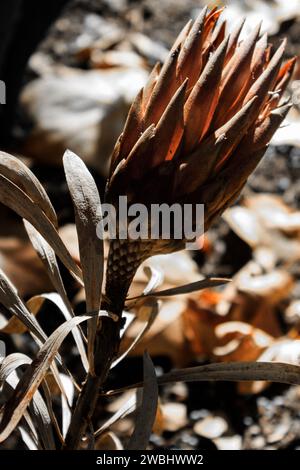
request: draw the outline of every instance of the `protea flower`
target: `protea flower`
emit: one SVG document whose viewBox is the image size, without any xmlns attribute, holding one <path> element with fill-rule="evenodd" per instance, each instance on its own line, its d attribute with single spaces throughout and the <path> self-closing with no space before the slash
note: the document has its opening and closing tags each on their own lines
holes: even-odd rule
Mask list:
<svg viewBox="0 0 300 470">
<path fill-rule="evenodd" d="M 273 134 L 285 117 L 291 105 L 282 96 L 291 77 L 296 57 L 282 64 L 285 46 L 285 40 L 272 55 L 266 34 L 260 36 L 260 25 L 256 27 L 246 39 L 238 41 L 243 25 L 242 20 L 230 34 L 226 34 L 226 24 L 219 19 L 222 9 L 215 9 L 209 12 L 204 8 L 196 20 L 188 22 L 177 38 L 164 64 L 155 66 L 146 85 L 137 96 L 130 110 L 124 129 L 114 149 L 106 195 L 106 199 L 115 205 L 119 195 L 127 195 L 129 203 L 142 203 L 149 207 L 152 203 L 205 203 L 205 229 L 237 198 L 249 176 L 261 159 Z M 128 239 L 111 241 L 108 263 L 106 292 L 113 305 L 121 307 L 133 276 L 141 261 L 154 254 L 171 252 L 183 248 L 184 240 L 146 240 L 135 241 Z"/>
</svg>

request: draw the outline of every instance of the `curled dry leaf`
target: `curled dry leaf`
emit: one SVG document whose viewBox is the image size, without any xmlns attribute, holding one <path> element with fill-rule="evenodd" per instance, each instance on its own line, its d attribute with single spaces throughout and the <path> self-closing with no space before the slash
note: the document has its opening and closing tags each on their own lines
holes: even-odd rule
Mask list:
<svg viewBox="0 0 300 470">
<path fill-rule="evenodd" d="M 245 199 L 245 204 L 250 212 L 257 217 L 259 221 L 263 223 L 266 228 L 273 229 L 278 229 L 288 233 L 292 233 L 300 230 L 300 211 L 297 211 L 286 205 L 280 197 L 272 194 L 260 194 Z"/>
<path fill-rule="evenodd" d="M 286 338 L 287 339 L 280 339 L 275 342 L 265 349 L 265 350 L 257 359 L 258 362 L 277 362 L 296 365 L 299 366 L 300 364 L 300 340 L 295 339 L 291 340 Z M 245 384 L 239 384 L 239 389 L 240 393 L 247 394 L 253 393 L 255 394 L 260 393 L 268 386 L 268 382 L 265 380 L 260 381 L 252 382 Z"/>
<path fill-rule="evenodd" d="M 253 248 L 259 245 L 265 240 L 266 232 L 263 227 L 259 222 L 257 218 L 253 212 L 247 208 L 238 206 L 236 206 L 226 210 L 223 217 L 233 231 L 243 240 L 247 243 Z"/>
<path fill-rule="evenodd" d="M 240 275 L 237 283 L 237 287 L 239 290 L 248 294 L 260 296 L 268 300 L 269 304 L 277 304 L 282 298 L 287 298 L 294 285 L 294 281 L 291 275 L 287 271 L 279 269 L 275 269 L 269 273 L 252 276 L 245 271 Z"/>
<path fill-rule="evenodd" d="M 223 217 L 235 233 L 254 249 L 262 248 L 270 250 L 268 256 L 267 262 L 270 263 L 270 251 L 273 258 L 271 261 L 271 268 L 275 265 L 276 261 L 295 262 L 300 258 L 300 211 L 296 211 L 285 204 L 279 196 L 268 194 L 261 194 L 245 198 L 243 202 L 244 206 L 236 206 L 227 210 Z M 255 255 L 260 261 L 262 258 L 262 252 Z"/>
<path fill-rule="evenodd" d="M 219 324 L 224 321 L 223 317 L 219 315 L 212 309 L 203 306 L 202 302 L 194 299 L 189 299 L 182 315 L 183 329 L 185 337 L 189 344 L 189 346 L 195 356 L 202 357 L 210 357 L 214 349 L 217 345 L 217 338 L 215 332 L 215 327 Z"/>
<path fill-rule="evenodd" d="M 273 343 L 274 339 L 265 332 L 246 323 L 233 321 L 231 321 L 218 324 L 215 329 L 215 334 L 218 341 L 216 346 L 213 350 L 213 354 L 215 358 L 224 361 L 251 361 L 256 360 L 263 351 Z"/>
<path fill-rule="evenodd" d="M 183 279 L 187 282 L 192 283 L 199 279 L 199 270 L 197 264 L 186 251 L 181 251 L 174 253 L 154 256 L 145 261 L 138 269 L 129 290 L 128 298 L 139 296 L 145 289 L 149 291 L 148 284 L 153 285 L 153 289 L 158 287 L 165 288 L 169 288 L 176 287 L 182 284 Z M 150 271 L 151 269 L 152 276 L 150 280 L 147 275 Z"/>
<path fill-rule="evenodd" d="M 280 339 L 273 344 L 269 347 L 262 353 L 258 359 L 258 361 L 262 362 L 266 362 L 268 361 L 285 363 L 289 364 L 300 365 L 300 340 L 294 339 L 293 340 L 287 339 Z"/>
</svg>

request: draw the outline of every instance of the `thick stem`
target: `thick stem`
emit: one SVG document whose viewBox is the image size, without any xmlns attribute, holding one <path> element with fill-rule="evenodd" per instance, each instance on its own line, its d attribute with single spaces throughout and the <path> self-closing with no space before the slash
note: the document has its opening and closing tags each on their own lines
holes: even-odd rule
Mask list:
<svg viewBox="0 0 300 470">
<path fill-rule="evenodd" d="M 88 374 L 86 381 L 78 398 L 71 422 L 65 441 L 63 448 L 63 450 L 73 450 L 78 449 L 79 445 L 94 412 L 98 398 L 97 391 L 100 385 L 100 378 Z"/>
<path fill-rule="evenodd" d="M 97 333 L 94 348 L 94 368 L 96 377 L 88 374 L 84 385 L 77 401 L 65 442 L 64 449 L 69 450 L 77 449 L 97 406 L 97 400 L 100 390 L 107 378 L 111 365 L 119 350 L 120 336 L 120 331 L 122 324 L 122 313 L 127 293 L 133 278 L 138 267 L 145 258 L 149 256 L 150 250 L 149 245 L 144 246 L 136 242 L 129 242 L 122 240 L 111 245 L 108 260 L 106 290 L 105 288 L 107 303 L 102 304 L 101 308 L 110 311 L 118 316 L 119 321 L 115 322 L 110 318 L 102 318 Z M 132 253 L 130 259 L 128 253 Z"/>
<path fill-rule="evenodd" d="M 78 398 L 69 429 L 66 438 L 64 448 L 66 450 L 73 450 L 78 448 L 88 425 L 91 420 L 94 413 L 99 395 L 99 391 L 105 382 L 110 369 L 111 364 L 117 353 L 119 348 L 120 336 L 120 322 L 117 323 L 109 318 L 103 318 L 101 328 L 98 332 L 95 345 L 95 368 L 96 376 L 88 374 L 81 392 Z"/>
</svg>

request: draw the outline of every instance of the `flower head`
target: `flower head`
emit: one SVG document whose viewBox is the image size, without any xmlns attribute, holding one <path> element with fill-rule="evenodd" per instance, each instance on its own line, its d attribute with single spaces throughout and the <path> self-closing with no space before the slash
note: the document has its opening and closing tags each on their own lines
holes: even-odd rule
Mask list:
<svg viewBox="0 0 300 470">
<path fill-rule="evenodd" d="M 262 157 L 272 136 L 285 117 L 291 105 L 282 97 L 293 71 L 296 58 L 283 62 L 285 40 L 273 54 L 265 33 L 261 36 L 259 24 L 245 40 L 239 40 L 244 21 L 238 23 L 230 34 L 226 34 L 226 23 L 219 18 L 223 9 L 215 9 L 209 12 L 205 7 L 196 20 L 188 22 L 177 38 L 164 64 L 155 66 L 146 85 L 137 96 L 130 110 L 124 129 L 114 149 L 106 194 L 107 200 L 114 202 L 119 195 L 126 195 L 130 203 L 138 202 L 148 205 L 155 203 L 205 203 L 205 229 L 236 199 L 251 173 Z M 144 258 L 157 252 L 170 252 L 183 246 L 174 240 L 168 243 L 149 242 L 138 247 L 139 255 Z M 113 243 L 114 263 L 117 258 L 116 251 L 118 244 Z"/>
</svg>

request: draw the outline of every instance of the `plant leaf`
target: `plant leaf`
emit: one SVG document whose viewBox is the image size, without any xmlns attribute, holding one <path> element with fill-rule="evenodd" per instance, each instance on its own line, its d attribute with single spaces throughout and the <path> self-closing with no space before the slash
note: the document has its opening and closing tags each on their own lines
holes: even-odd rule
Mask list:
<svg viewBox="0 0 300 470">
<path fill-rule="evenodd" d="M 74 313 L 71 314 L 70 311 L 65 304 L 59 294 L 52 292 L 54 293 L 47 293 L 32 297 L 27 303 L 27 304 L 32 312 L 35 313 L 40 309 L 43 302 L 47 300 L 53 303 L 59 310 L 66 320 L 69 320 L 74 317 Z M 86 371 L 88 371 L 88 362 L 84 345 L 79 327 L 75 327 L 72 331 L 72 334 L 80 355 L 82 363 Z"/>
<path fill-rule="evenodd" d="M 57 229 L 58 224 L 56 213 L 46 192 L 39 181 L 28 167 L 19 159 L 5 152 L 0 151 L 0 173 L 11 181 L 28 195 L 44 212 L 48 218 Z"/>
<path fill-rule="evenodd" d="M 16 289 L 7 277 L 0 267 L 0 302 L 11 314 L 16 316 L 29 330 L 32 334 L 36 336 L 41 342 L 45 341 L 47 337 L 40 326 L 35 317 L 29 311 L 18 295 Z M 7 324 L 4 328 L 0 330 L 6 332 L 5 328 L 7 328 Z"/>
<path fill-rule="evenodd" d="M 61 311 L 65 318 L 67 320 L 75 316 L 66 292 L 54 251 L 47 242 L 30 223 L 24 220 L 24 225 L 33 246 L 46 268 L 50 279 L 53 285 L 61 298 L 51 295 L 50 296 L 44 295 L 44 297 L 55 303 Z M 88 362 L 84 346 L 82 339 L 83 335 L 81 332 L 80 328 L 75 328 L 72 332 L 80 354 L 83 365 L 86 371 L 88 370 Z"/>
<path fill-rule="evenodd" d="M 80 269 L 72 258 L 69 252 L 60 237 L 55 227 L 38 205 L 34 203 L 28 195 L 13 183 L 2 175 L 0 175 L 0 202 L 12 209 L 23 218 L 29 221 L 48 242 L 73 276 L 81 283 L 82 274 Z"/>
<path fill-rule="evenodd" d="M 177 287 L 154 292 L 153 291 L 143 295 L 129 298 L 126 300 L 132 300 L 150 296 L 161 297 L 178 295 L 191 293 L 197 291 L 207 288 L 214 287 L 227 283 L 232 281 L 227 278 L 207 278 L 201 280 L 190 283 Z"/>
<path fill-rule="evenodd" d="M 67 375 L 63 374 L 60 375 L 62 381 L 67 398 L 67 401 L 63 394 L 61 398 L 62 414 L 62 434 L 65 439 L 71 420 L 72 414 L 72 413 L 70 409 L 69 404 L 72 406 L 73 401 L 74 397 L 74 387 L 73 383 Z"/>
<path fill-rule="evenodd" d="M 157 301 L 154 299 L 146 299 L 147 301 L 147 305 L 146 302 L 143 304 L 143 308 L 146 304 L 146 306 L 150 307 L 150 313 L 146 322 L 144 326 L 137 336 L 136 336 L 134 340 L 126 350 L 112 363 L 111 368 L 112 369 L 122 361 L 134 348 L 142 339 L 151 327 L 155 320 L 159 312 L 158 305 Z"/>
<path fill-rule="evenodd" d="M 158 378 L 158 383 L 162 384 L 179 381 L 191 382 L 196 381 L 221 380 L 232 381 L 240 381 L 265 380 L 275 382 L 300 385 L 300 367 L 283 363 L 257 362 L 235 362 L 233 363 L 219 363 L 177 370 L 172 371 Z"/>
<path fill-rule="evenodd" d="M 104 423 L 103 424 L 95 433 L 94 436 L 95 438 L 107 430 L 116 422 L 120 419 L 121 419 L 130 414 L 136 409 L 136 395 L 134 392 L 131 397 Z"/>
<path fill-rule="evenodd" d="M 46 404 L 39 391 L 36 391 L 34 395 L 31 409 L 31 413 L 35 416 L 40 437 L 44 444 L 45 449 L 54 450 L 55 446 L 50 416 Z M 31 359 L 26 355 L 19 353 L 13 353 L 6 357 L 2 362 L 0 369 L 0 382 L 8 381 L 9 385 L 15 388 L 15 381 L 8 380 L 9 377 L 18 367 L 31 364 Z"/>
<path fill-rule="evenodd" d="M 90 319 L 92 315 L 76 316 L 61 325 L 54 331 L 41 348 L 35 359 L 27 369 L 20 380 L 14 393 L 5 405 L 2 420 L 0 424 L 0 443 L 7 438 L 18 424 L 24 413 L 34 394 L 40 385 L 58 350 L 65 338 L 73 328 L 81 323 Z M 108 313 L 102 311 L 98 314 L 102 316 L 111 317 Z"/>
<path fill-rule="evenodd" d="M 78 238 L 80 255 L 86 298 L 87 312 L 96 311 L 100 309 L 104 259 L 103 250 L 103 240 L 97 236 L 97 228 L 102 219 L 100 197 L 94 179 L 81 159 L 71 151 L 67 150 L 64 155 L 63 160 L 66 178 L 73 203 L 75 215 L 75 219 Z M 98 318 L 94 316 L 88 323 L 88 355 L 90 367 L 93 369 L 93 359 L 94 343 Z"/>
<path fill-rule="evenodd" d="M 38 447 L 35 441 L 31 435 L 30 434 L 23 426 L 19 426 L 18 429 L 20 433 L 22 439 L 24 443 L 29 450 L 38 450 Z"/>
<path fill-rule="evenodd" d="M 183 369 L 174 370 L 157 378 L 158 385 L 160 385 L 177 382 L 218 381 L 266 381 L 282 383 L 293 385 L 300 385 L 300 366 L 277 362 L 248 362 L 217 363 Z M 109 396 L 123 392 L 143 386 L 142 381 L 116 390 L 106 392 L 106 395 Z"/>
<path fill-rule="evenodd" d="M 148 353 L 144 353 L 144 383 L 141 406 L 138 410 L 136 419 L 135 428 L 126 450 L 146 450 L 152 430 L 156 415 L 158 402 L 158 388 L 156 375 L 154 366 Z"/>
</svg>

